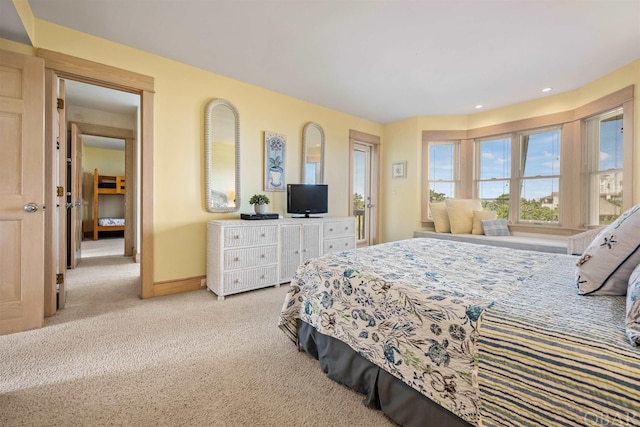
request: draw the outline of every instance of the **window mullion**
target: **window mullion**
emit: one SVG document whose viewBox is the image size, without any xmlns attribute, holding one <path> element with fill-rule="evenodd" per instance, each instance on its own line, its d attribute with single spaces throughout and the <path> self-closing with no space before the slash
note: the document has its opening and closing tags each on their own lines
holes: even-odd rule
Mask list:
<svg viewBox="0 0 640 427">
<path fill-rule="evenodd" d="M 510 195 L 509 222 L 513 224 L 517 223 L 520 216 L 520 202 L 519 204 L 521 189 L 521 170 L 522 166 L 521 157 L 521 146 L 519 137 L 516 133 L 511 135 L 512 153 L 512 159 L 511 164 L 512 168 L 511 172 Z"/>
</svg>

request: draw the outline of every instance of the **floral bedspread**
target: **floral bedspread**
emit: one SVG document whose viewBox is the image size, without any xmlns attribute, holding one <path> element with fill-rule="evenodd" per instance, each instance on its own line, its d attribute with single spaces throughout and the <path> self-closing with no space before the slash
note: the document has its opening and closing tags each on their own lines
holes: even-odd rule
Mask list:
<svg viewBox="0 0 640 427">
<path fill-rule="evenodd" d="M 300 319 L 324 334 L 343 341 L 359 354 L 470 423 L 478 425 L 480 405 L 476 363 L 478 332 L 485 310 L 520 288 L 532 275 L 544 273 L 549 261 L 559 255 L 528 252 L 481 245 L 432 239 L 410 239 L 315 258 L 300 266 L 291 284 L 282 309 L 279 325 L 292 340 L 296 341 L 296 319 Z"/>
</svg>

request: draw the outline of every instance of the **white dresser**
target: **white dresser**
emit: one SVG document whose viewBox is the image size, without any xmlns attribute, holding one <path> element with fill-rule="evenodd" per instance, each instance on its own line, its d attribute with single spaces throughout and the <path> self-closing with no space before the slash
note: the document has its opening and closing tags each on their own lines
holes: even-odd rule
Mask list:
<svg viewBox="0 0 640 427">
<path fill-rule="evenodd" d="M 273 220 L 213 220 L 207 222 L 207 287 L 221 299 L 228 295 L 269 286 L 278 286 L 282 283 L 291 281 L 299 265 L 310 258 L 355 247 L 356 241 L 355 217 L 327 217 L 325 218 L 289 218 Z"/>
</svg>

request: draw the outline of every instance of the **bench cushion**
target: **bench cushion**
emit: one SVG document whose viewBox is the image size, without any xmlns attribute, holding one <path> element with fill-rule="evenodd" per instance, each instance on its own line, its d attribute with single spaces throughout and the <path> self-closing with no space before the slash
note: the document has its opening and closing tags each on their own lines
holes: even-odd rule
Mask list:
<svg viewBox="0 0 640 427">
<path fill-rule="evenodd" d="M 435 231 L 424 230 L 414 232 L 414 238 L 435 238 L 447 240 L 467 242 L 472 243 L 506 247 L 514 249 L 529 250 L 551 253 L 567 253 L 567 242 L 566 238 L 559 236 L 539 237 L 535 235 L 523 233 L 521 234 L 513 234 L 509 236 L 493 236 L 466 234 L 436 233 Z"/>
</svg>

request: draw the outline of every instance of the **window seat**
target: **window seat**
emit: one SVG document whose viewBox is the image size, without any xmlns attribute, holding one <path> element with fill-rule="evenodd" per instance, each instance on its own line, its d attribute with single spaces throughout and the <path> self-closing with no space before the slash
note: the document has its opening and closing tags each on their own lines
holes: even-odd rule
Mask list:
<svg viewBox="0 0 640 427">
<path fill-rule="evenodd" d="M 574 245 L 568 244 L 572 237 L 544 235 L 529 233 L 513 233 L 509 236 L 491 236 L 472 234 L 437 233 L 429 230 L 414 231 L 414 238 L 435 238 L 440 239 L 498 246 L 516 249 L 553 253 L 560 253 L 565 254 L 574 252 L 575 248 L 568 248 Z"/>
</svg>

